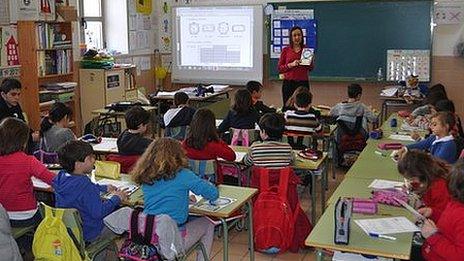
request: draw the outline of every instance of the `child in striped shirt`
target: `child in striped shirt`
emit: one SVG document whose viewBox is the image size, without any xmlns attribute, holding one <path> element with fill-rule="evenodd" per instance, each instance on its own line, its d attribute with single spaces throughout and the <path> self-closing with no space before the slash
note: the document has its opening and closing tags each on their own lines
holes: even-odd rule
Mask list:
<svg viewBox="0 0 464 261">
<path fill-rule="evenodd" d="M 285 130 L 289 137 L 288 141 L 292 148 L 298 149 L 302 149 L 306 146 L 303 145 L 303 136 L 307 136 L 322 131 L 322 126 L 319 121 L 320 113 L 311 107 L 312 98 L 312 94 L 309 92 L 300 92 L 295 97 L 295 105 L 296 110 L 292 110 L 286 111 L 284 115 L 286 120 L 285 125 Z M 292 136 L 297 136 L 296 142 Z"/>
<path fill-rule="evenodd" d="M 261 142 L 256 142 L 251 145 L 249 152 L 245 155 L 243 160 L 245 164 L 250 166 L 253 165 L 261 167 L 276 168 L 280 168 L 285 167 L 291 164 L 293 160 L 293 155 L 291 146 L 287 143 L 281 142 L 282 136 L 284 129 L 284 121 L 277 113 L 267 113 L 259 120 L 260 134 L 263 141 Z"/>
</svg>

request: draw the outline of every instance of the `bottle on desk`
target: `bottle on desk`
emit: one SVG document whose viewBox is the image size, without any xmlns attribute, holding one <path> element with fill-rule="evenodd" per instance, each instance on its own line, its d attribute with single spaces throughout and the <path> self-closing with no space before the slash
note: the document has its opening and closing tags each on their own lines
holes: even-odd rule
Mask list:
<svg viewBox="0 0 464 261">
<path fill-rule="evenodd" d="M 383 81 L 383 74 L 382 67 L 379 67 L 377 73 L 377 81 Z"/>
</svg>

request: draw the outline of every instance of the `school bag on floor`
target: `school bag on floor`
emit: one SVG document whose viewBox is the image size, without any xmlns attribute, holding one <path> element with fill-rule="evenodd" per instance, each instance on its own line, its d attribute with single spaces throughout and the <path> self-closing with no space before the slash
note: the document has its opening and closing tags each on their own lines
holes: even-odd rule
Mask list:
<svg viewBox="0 0 464 261">
<path fill-rule="evenodd" d="M 79 260 L 85 260 L 85 258 L 81 256 L 79 251 L 73 240 L 73 237 L 77 243 L 76 238 L 72 231 L 67 229 L 63 221 L 64 209 L 57 209 L 53 210 L 48 206 L 44 205 L 45 211 L 45 217 L 39 225 L 34 235 L 32 248 L 35 260 L 58 261 Z"/>
<path fill-rule="evenodd" d="M 143 209 L 139 208 L 135 208 L 132 212 L 129 222 L 129 236 L 122 245 L 119 255 L 124 260 L 145 261 L 174 260 L 184 254 L 183 241 L 176 223 L 167 215 L 146 215 L 142 213 Z"/>
<path fill-rule="evenodd" d="M 294 232 L 295 216 L 287 199 L 287 194 L 290 171 L 289 167 L 281 170 L 278 186 L 269 186 L 269 173 L 268 169 L 264 169 L 260 174 L 260 192 L 253 206 L 253 224 L 255 248 L 258 251 L 266 253 L 282 253 L 288 250 L 292 242 Z"/>
</svg>

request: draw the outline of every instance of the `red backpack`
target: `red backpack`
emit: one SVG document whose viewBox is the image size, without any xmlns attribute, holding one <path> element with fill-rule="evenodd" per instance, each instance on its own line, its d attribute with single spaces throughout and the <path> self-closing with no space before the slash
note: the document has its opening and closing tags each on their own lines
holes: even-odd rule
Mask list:
<svg viewBox="0 0 464 261">
<path fill-rule="evenodd" d="M 295 220 L 295 216 L 287 199 L 287 191 L 289 182 L 290 168 L 281 169 L 278 186 L 269 187 L 269 169 L 263 169 L 260 174 L 260 192 L 253 206 L 253 219 L 254 241 L 256 250 L 261 252 L 270 253 L 282 253 L 288 250 L 292 242 L 294 232 Z"/>
</svg>

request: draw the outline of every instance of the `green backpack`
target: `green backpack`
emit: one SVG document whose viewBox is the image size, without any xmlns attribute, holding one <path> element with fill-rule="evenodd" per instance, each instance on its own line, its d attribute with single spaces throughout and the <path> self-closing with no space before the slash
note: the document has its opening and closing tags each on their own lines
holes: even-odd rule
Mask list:
<svg viewBox="0 0 464 261">
<path fill-rule="evenodd" d="M 75 243 L 75 237 L 72 231 L 67 229 L 63 221 L 65 209 L 53 209 L 49 206 L 43 205 L 45 209 L 45 217 L 38 227 L 34 235 L 32 250 L 36 260 L 58 261 L 65 260 L 73 261 L 84 260 L 81 255 Z"/>
</svg>

